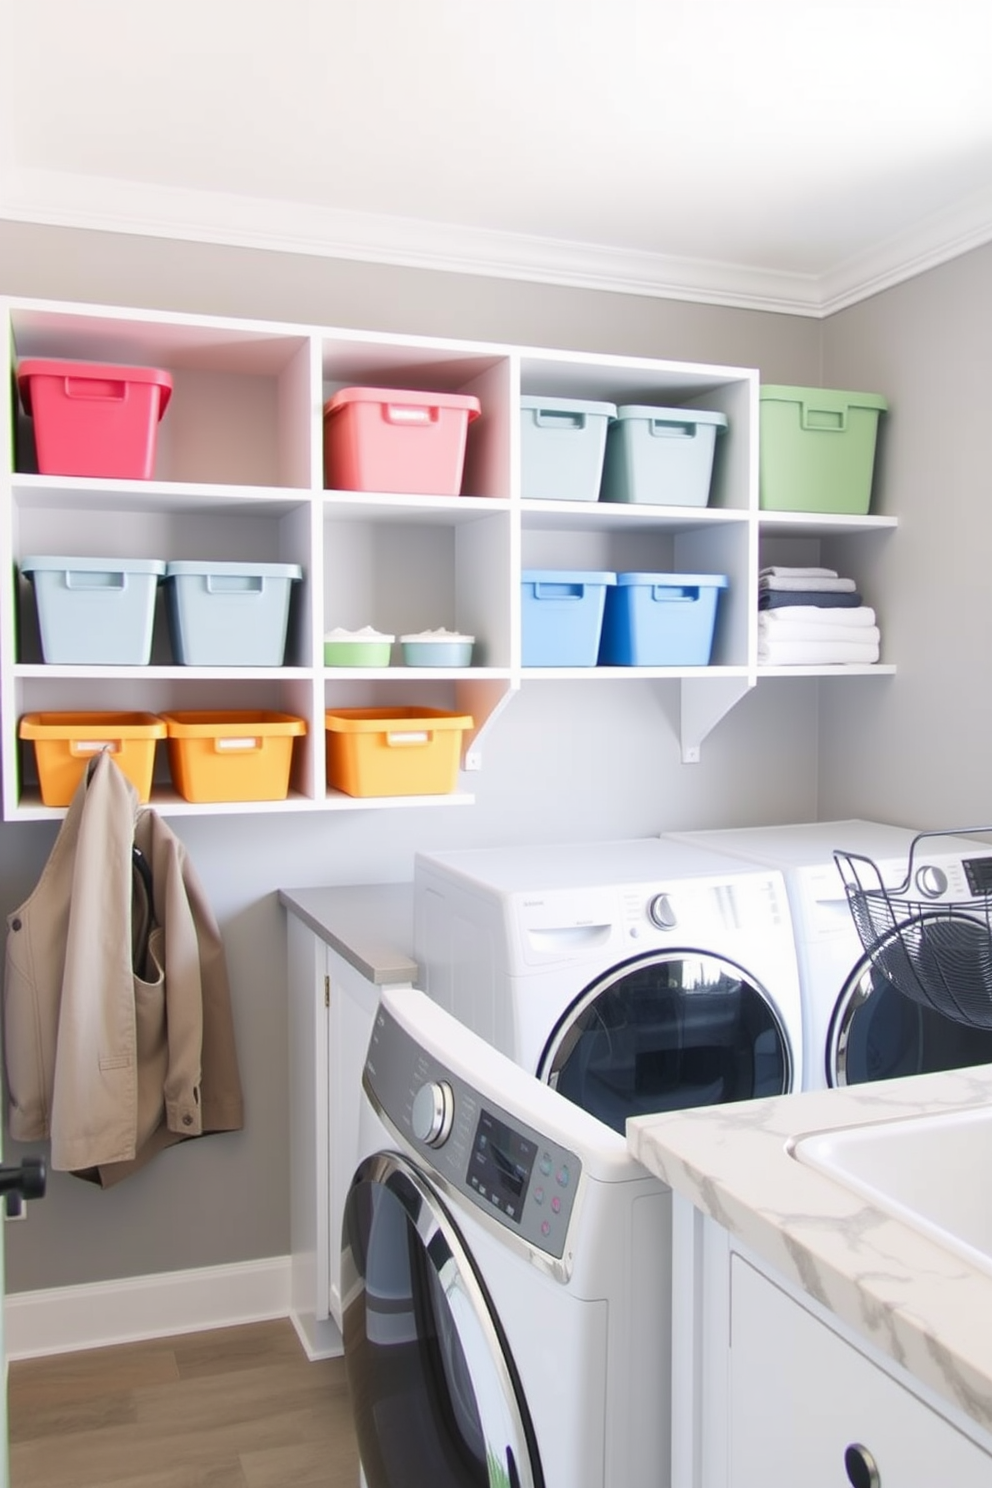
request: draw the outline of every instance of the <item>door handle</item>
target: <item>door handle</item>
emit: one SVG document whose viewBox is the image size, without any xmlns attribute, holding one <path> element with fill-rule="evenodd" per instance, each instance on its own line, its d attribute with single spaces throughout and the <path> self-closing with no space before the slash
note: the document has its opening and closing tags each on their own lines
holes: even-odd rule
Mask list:
<svg viewBox="0 0 992 1488">
<path fill-rule="evenodd" d="M 46 1193 L 47 1169 L 44 1158 L 37 1156 L 29 1156 L 16 1166 L 0 1166 L 0 1193 L 3 1197 L 7 1218 L 21 1214 L 24 1200 L 43 1198 Z"/>
</svg>

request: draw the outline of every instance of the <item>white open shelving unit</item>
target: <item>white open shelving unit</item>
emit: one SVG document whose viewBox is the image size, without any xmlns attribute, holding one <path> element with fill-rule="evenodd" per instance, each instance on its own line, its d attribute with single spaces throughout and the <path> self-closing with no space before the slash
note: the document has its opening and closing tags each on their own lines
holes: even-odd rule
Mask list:
<svg viewBox="0 0 992 1488">
<path fill-rule="evenodd" d="M 758 373 L 753 369 L 548 351 L 531 348 L 5 298 L 0 304 L 11 359 L 0 436 L 0 699 L 3 817 L 8 820 L 59 817 L 63 811 L 41 805 L 32 751 L 18 740 L 18 720 L 29 711 L 264 708 L 304 717 L 308 734 L 296 741 L 289 797 L 277 802 L 190 804 L 172 789 L 160 747 L 151 802 L 164 814 L 366 809 L 471 803 L 464 774 L 452 795 L 359 799 L 326 788 L 324 714 L 326 707 L 425 706 L 471 714 L 462 763 L 466 773 L 480 768 L 486 732 L 519 686 L 565 678 L 654 679 L 680 688 L 682 759 L 695 760 L 707 733 L 764 674 L 891 673 L 892 666 L 759 669 L 756 664 L 757 573 L 767 551 L 782 563 L 840 539 L 856 576 L 857 537 L 896 525 L 892 518 L 835 518 L 759 512 L 757 492 Z M 56 555 L 299 563 L 304 581 L 293 586 L 286 664 L 278 668 L 202 668 L 174 665 L 162 608 L 156 615 L 151 663 L 141 668 L 43 665 L 32 593 L 17 571 L 22 556 Z M 705 509 L 520 500 L 520 400 L 522 393 L 701 408 L 726 413 L 729 431 L 718 440 L 710 503 Z M 720 601 L 711 665 L 704 668 L 521 668 L 520 660 L 520 574 L 533 567 L 722 573 L 730 579 Z M 13 370 L 26 357 L 54 357 L 165 368 L 173 376 L 174 394 L 160 427 L 154 480 L 128 481 L 39 476 L 31 471 L 30 424 L 19 412 Z M 483 412 L 469 427 L 463 496 L 409 496 L 324 490 L 322 405 L 339 387 L 357 385 L 473 393 Z M 325 630 L 366 625 L 397 634 L 445 626 L 478 637 L 471 668 L 326 669 L 322 663 Z"/>
</svg>

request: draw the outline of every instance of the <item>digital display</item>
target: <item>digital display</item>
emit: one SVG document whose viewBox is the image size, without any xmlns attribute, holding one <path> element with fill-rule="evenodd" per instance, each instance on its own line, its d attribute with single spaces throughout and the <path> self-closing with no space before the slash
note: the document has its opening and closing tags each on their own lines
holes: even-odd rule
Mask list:
<svg viewBox="0 0 992 1488">
<path fill-rule="evenodd" d="M 490 1205 L 518 1225 L 537 1150 L 537 1145 L 483 1109 L 477 1126 L 468 1173 L 468 1182 Z"/>
<path fill-rule="evenodd" d="M 992 892 L 992 856 L 965 860 L 964 865 L 971 893 L 976 896 Z"/>
</svg>

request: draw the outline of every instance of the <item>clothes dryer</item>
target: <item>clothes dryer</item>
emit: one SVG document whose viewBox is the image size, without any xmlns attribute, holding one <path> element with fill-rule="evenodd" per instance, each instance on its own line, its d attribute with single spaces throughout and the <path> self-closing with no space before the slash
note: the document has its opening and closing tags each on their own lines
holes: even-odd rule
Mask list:
<svg viewBox="0 0 992 1488">
<path fill-rule="evenodd" d="M 884 885 L 897 886 L 905 877 L 910 848 L 918 829 L 857 819 L 672 834 L 668 839 L 707 848 L 780 869 L 787 885 L 795 934 L 803 1002 L 805 1088 L 822 1089 L 992 1062 L 992 1031 L 966 1026 L 901 995 L 872 968 L 856 930 L 834 854 L 835 849 L 867 856 L 877 865 Z M 939 836 L 921 841 L 915 859 L 915 877 L 920 899 L 939 906 L 971 898 L 968 873 L 992 873 L 992 844 L 967 837 Z"/>
<path fill-rule="evenodd" d="M 343 1228 L 344 1348 L 366 1488 L 618 1488 L 666 1488 L 670 1481 L 670 1190 L 631 1157 L 622 1138 L 521 1070 L 417 990 L 383 991 L 365 1064 L 359 1115 L 359 1164 L 346 1203 Z"/>
<path fill-rule="evenodd" d="M 784 1093 L 801 1088 L 803 1043 L 799 981 L 787 896 L 781 873 L 697 846 L 648 838 L 623 841 L 467 850 L 416 856 L 414 875 L 415 951 L 425 992 L 496 1048 L 621 1134 L 628 1116 Z"/>
</svg>

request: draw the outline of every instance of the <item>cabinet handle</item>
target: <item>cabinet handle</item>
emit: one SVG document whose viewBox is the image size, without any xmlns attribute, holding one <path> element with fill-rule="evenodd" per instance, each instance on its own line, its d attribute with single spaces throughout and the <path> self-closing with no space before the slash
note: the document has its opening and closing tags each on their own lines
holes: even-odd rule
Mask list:
<svg viewBox="0 0 992 1488">
<path fill-rule="evenodd" d="M 853 1442 L 845 1449 L 844 1464 L 848 1480 L 852 1488 L 881 1488 L 881 1478 L 877 1464 L 871 1452 L 863 1445 Z"/>
<path fill-rule="evenodd" d="M 47 1166 L 44 1158 L 37 1156 L 28 1156 L 17 1166 L 0 1166 L 0 1190 L 8 1219 L 18 1216 L 23 1212 L 24 1200 L 44 1198 L 47 1182 Z"/>
</svg>

